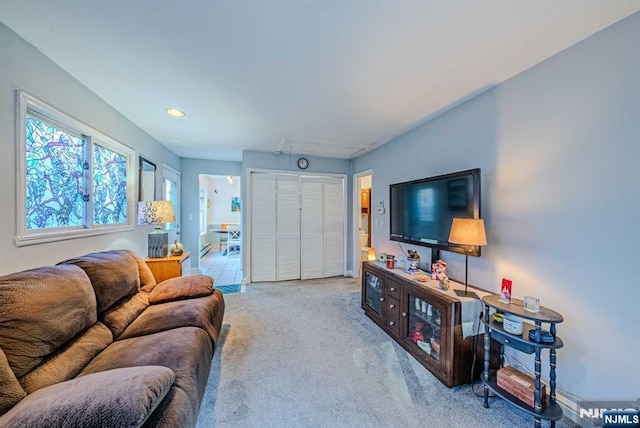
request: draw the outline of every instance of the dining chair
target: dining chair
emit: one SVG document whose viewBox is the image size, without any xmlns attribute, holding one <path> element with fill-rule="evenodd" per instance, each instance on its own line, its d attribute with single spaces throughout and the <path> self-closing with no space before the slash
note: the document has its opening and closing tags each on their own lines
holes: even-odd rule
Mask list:
<svg viewBox="0 0 640 428">
<path fill-rule="evenodd" d="M 241 244 L 241 229 L 239 225 L 231 226 L 231 225 L 227 227 L 228 236 L 227 241 L 227 246 L 229 253 L 233 252 L 238 253 L 240 252 Z"/>
</svg>

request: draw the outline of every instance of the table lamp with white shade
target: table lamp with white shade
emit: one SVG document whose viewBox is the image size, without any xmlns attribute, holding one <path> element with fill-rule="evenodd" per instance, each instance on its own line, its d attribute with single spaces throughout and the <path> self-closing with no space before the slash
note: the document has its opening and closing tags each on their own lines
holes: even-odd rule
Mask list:
<svg viewBox="0 0 640 428">
<path fill-rule="evenodd" d="M 468 283 L 468 255 L 472 250 L 471 246 L 487 246 L 487 241 L 484 223 L 482 219 L 460 218 L 454 218 L 452 224 L 450 232 L 449 241 L 451 243 L 467 246 L 465 249 L 465 287 L 464 291 L 460 290 L 454 290 L 458 296 L 465 297 L 479 298 L 476 293 L 467 291 Z"/>
<path fill-rule="evenodd" d="M 154 231 L 148 234 L 148 258 L 159 258 L 168 256 L 168 233 L 162 229 L 162 224 L 175 222 L 175 215 L 171 201 L 142 201 L 138 203 L 138 225 L 152 224 L 156 225 Z"/>
</svg>

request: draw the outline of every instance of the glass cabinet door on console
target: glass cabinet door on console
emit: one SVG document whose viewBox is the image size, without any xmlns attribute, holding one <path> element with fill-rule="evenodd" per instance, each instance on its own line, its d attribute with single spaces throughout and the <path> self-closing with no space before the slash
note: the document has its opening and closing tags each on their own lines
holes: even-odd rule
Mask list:
<svg viewBox="0 0 640 428">
<path fill-rule="evenodd" d="M 383 296 L 383 279 L 382 275 L 374 274 L 370 272 L 364 272 L 364 285 L 363 302 L 366 307 L 373 311 L 377 316 L 382 317 L 382 307 L 384 299 Z"/>
<path fill-rule="evenodd" d="M 408 294 L 408 309 L 406 337 L 423 351 L 424 357 L 428 356 L 439 363 L 441 359 L 442 345 L 443 338 L 441 325 L 443 321 L 444 317 L 442 308 L 438 305 L 429 302 L 411 294 Z"/>
<path fill-rule="evenodd" d="M 403 325 L 403 341 L 407 349 L 438 378 L 447 385 L 453 385 L 453 373 L 451 369 L 451 359 L 454 355 L 450 355 L 452 342 L 451 333 L 451 305 L 434 297 L 432 293 L 420 290 L 420 287 L 406 286 L 405 299 L 402 315 L 406 321 Z"/>
</svg>

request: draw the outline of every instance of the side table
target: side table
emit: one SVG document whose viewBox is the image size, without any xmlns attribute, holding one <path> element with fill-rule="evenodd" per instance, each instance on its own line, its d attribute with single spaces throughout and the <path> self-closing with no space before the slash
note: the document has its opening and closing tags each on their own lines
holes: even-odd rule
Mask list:
<svg viewBox="0 0 640 428">
<path fill-rule="evenodd" d="M 170 278 L 182 276 L 189 273 L 190 259 L 190 253 L 185 251 L 182 255 L 176 256 L 171 256 L 159 258 L 146 258 L 145 261 L 149 267 L 158 283 Z"/>
<path fill-rule="evenodd" d="M 512 299 L 510 303 L 505 303 L 500 300 L 498 295 L 491 295 L 481 298 L 484 305 L 485 326 L 484 347 L 485 358 L 482 379 L 484 385 L 484 407 L 489 408 L 488 399 L 490 390 L 500 397 L 534 417 L 534 424 L 536 428 L 540 428 L 542 419 L 550 421 L 551 427 L 555 427 L 555 422 L 561 419 L 563 414 L 562 409 L 556 401 L 556 350 L 563 346 L 563 342 L 556 334 L 556 324 L 563 321 L 562 315 L 548 308 L 540 307 L 540 311 L 536 313 L 525 311 L 523 307 L 523 301 L 518 299 Z M 498 385 L 496 379 L 496 372 L 489 369 L 489 345 L 490 339 L 496 339 L 500 344 L 500 367 L 504 366 L 504 347 L 508 346 L 526 354 L 534 354 L 535 387 L 534 396 L 534 405 L 530 406 Z M 502 324 L 491 319 L 490 314 L 491 310 L 499 311 L 505 314 L 511 314 L 534 323 L 523 322 L 523 334 L 517 335 L 508 332 L 503 328 Z M 546 401 L 542 399 L 541 389 L 542 383 L 541 350 L 549 350 L 550 373 L 549 378 L 550 393 Z M 553 341 L 544 343 L 541 339 L 542 323 L 547 324 Z M 529 331 L 533 331 L 533 340 L 529 340 Z"/>
</svg>

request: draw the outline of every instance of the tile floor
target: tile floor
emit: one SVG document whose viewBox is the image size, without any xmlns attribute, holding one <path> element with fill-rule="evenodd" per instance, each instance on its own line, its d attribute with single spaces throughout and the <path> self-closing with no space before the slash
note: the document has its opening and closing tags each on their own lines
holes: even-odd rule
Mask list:
<svg viewBox="0 0 640 428">
<path fill-rule="evenodd" d="M 224 255 L 223 252 L 211 251 L 201 258 L 200 267 L 202 273 L 211 276 L 214 280 L 214 287 L 235 284 L 240 284 L 242 279 L 241 255 L 239 253 L 227 255 Z"/>
</svg>

